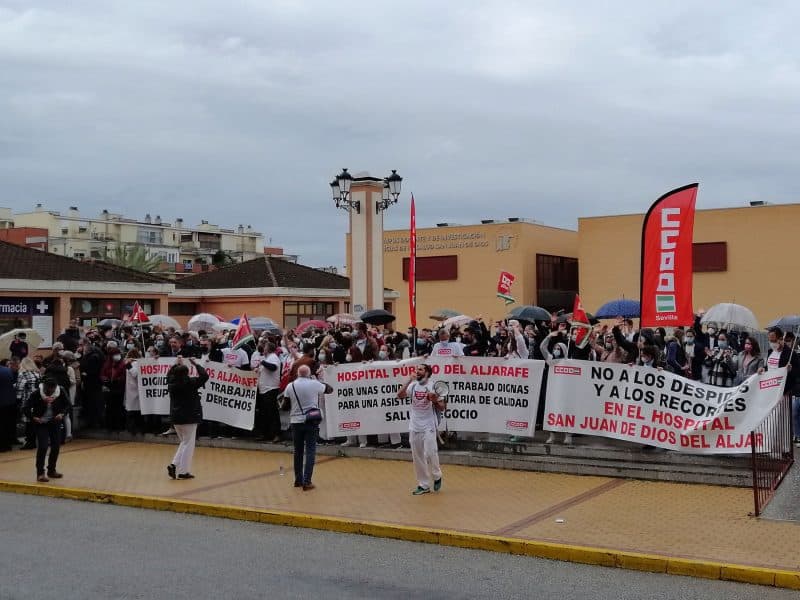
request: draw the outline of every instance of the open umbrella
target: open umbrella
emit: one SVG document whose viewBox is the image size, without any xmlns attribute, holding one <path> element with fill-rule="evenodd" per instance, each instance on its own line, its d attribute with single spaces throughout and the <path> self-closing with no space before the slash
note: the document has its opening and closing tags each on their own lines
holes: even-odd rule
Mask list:
<svg viewBox="0 0 800 600">
<path fill-rule="evenodd" d="M 237 329 L 238 325 L 231 322 L 220 322 L 212 325 L 211 330 L 215 332 L 220 333 L 226 331 L 234 331 Z"/>
<path fill-rule="evenodd" d="M 110 328 L 114 328 L 118 327 L 122 324 L 122 320 L 114 318 L 107 318 L 102 320 L 97 323 L 98 327 Z"/>
<path fill-rule="evenodd" d="M 362 322 L 374 325 L 385 325 L 396 320 L 396 317 L 384 309 L 374 309 L 365 312 L 360 315 L 360 319 Z"/>
<path fill-rule="evenodd" d="M 215 315 L 207 313 L 201 313 L 192 317 L 188 322 L 187 329 L 191 331 L 210 330 L 217 324 L 221 322 Z"/>
<path fill-rule="evenodd" d="M 783 332 L 800 330 L 800 315 L 790 315 L 788 316 L 784 316 L 769 323 L 767 328 L 779 327 Z"/>
<path fill-rule="evenodd" d="M 438 309 L 432 312 L 430 316 L 431 320 L 444 321 L 449 318 L 459 316 L 462 314 L 458 311 L 452 310 L 453 309 L 441 308 L 443 309 Z"/>
<path fill-rule="evenodd" d="M 457 315 L 449 318 L 443 321 L 441 325 L 442 328 L 461 327 L 467 324 L 473 320 L 472 317 L 465 315 Z"/>
<path fill-rule="evenodd" d="M 742 305 L 731 303 L 720 303 L 709 308 L 701 318 L 701 323 L 714 323 L 723 326 L 735 325 L 752 330 L 759 330 L 759 325 L 754 315 L 750 309 Z"/>
<path fill-rule="evenodd" d="M 613 300 L 605 303 L 595 312 L 594 316 L 599 319 L 615 318 L 620 316 L 626 318 L 636 318 L 640 316 L 641 309 L 639 300 L 621 299 Z"/>
<path fill-rule="evenodd" d="M 171 327 L 177 330 L 181 328 L 180 324 L 173 318 L 166 315 L 151 315 L 149 318 L 149 323 L 154 326 L 157 325 L 163 328 L 167 328 Z"/>
<path fill-rule="evenodd" d="M 532 305 L 524 305 L 515 308 L 510 312 L 508 318 L 527 322 L 542 321 L 550 322 L 551 316 L 550 314 L 546 309 Z"/>
<path fill-rule="evenodd" d="M 302 333 L 310 328 L 328 329 L 331 325 L 325 321 L 317 320 L 310 320 L 299 324 L 298 326 L 294 328 L 295 333 Z"/>
<path fill-rule="evenodd" d="M 348 313 L 338 313 L 327 318 L 327 321 L 337 326 L 346 325 L 353 325 L 360 322 L 360 318 L 356 315 Z"/>
<path fill-rule="evenodd" d="M 274 320 L 267 317 L 261 317 L 258 316 L 254 317 L 248 317 L 248 321 L 252 330 L 264 330 L 270 326 L 277 325 Z M 237 325 L 239 324 L 241 317 L 236 317 L 229 322 Z"/>
<path fill-rule="evenodd" d="M 24 333 L 26 336 L 26 341 L 31 352 L 39 348 L 42 342 L 42 337 L 35 329 L 20 328 L 22 329 L 14 329 L 0 336 L 0 360 L 11 358 L 10 346 L 17 334 Z"/>
</svg>

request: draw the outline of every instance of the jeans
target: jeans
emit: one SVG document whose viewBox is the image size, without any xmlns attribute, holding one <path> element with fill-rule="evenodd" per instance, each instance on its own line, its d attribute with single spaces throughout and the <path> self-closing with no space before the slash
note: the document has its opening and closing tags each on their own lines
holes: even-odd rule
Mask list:
<svg viewBox="0 0 800 600">
<path fill-rule="evenodd" d="M 793 435 L 795 437 L 800 437 L 800 396 L 792 396 L 792 413 Z"/>
<path fill-rule="evenodd" d="M 47 471 L 50 472 L 56 471 L 56 463 L 59 455 L 60 445 L 60 421 L 51 421 L 44 424 L 35 424 L 35 429 L 37 440 L 36 467 L 37 475 L 43 475 L 45 472 L 44 466 L 48 448 L 50 448 Z"/>
<path fill-rule="evenodd" d="M 294 484 L 305 485 L 311 484 L 315 460 L 317 437 L 319 430 L 319 426 L 305 423 L 293 423 L 292 428 L 294 447 Z M 304 464 L 304 451 L 305 453 L 305 467 Z"/>
</svg>

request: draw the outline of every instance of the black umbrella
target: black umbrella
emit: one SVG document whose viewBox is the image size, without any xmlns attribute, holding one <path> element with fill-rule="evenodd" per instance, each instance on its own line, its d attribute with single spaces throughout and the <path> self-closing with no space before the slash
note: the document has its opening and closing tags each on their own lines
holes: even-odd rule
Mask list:
<svg viewBox="0 0 800 600">
<path fill-rule="evenodd" d="M 515 319 L 528 322 L 541 321 L 550 321 L 551 317 L 550 313 L 546 310 L 540 307 L 531 305 L 525 305 L 514 308 L 510 313 L 508 317 L 510 319 Z"/>
<path fill-rule="evenodd" d="M 396 320 L 396 317 L 387 311 L 382 309 L 375 309 L 364 312 L 360 315 L 360 319 L 362 322 L 374 325 L 385 325 Z"/>
<path fill-rule="evenodd" d="M 99 327 L 108 328 L 112 328 L 117 327 L 123 323 L 120 319 L 111 318 L 107 318 L 98 322 L 97 325 Z"/>
</svg>

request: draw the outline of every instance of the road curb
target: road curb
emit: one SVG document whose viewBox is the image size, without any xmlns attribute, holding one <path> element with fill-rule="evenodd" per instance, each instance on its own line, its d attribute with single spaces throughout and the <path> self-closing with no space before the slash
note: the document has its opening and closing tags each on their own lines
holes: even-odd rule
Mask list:
<svg viewBox="0 0 800 600">
<path fill-rule="evenodd" d="M 249 521 L 275 525 L 299 527 L 472 549 L 641 571 L 714 579 L 800 590 L 800 572 L 672 557 L 649 554 L 504 537 L 366 521 L 357 521 L 337 517 L 242 507 L 77 488 L 4 481 L 0 481 L 0 492 L 7 492 L 110 504 L 131 507 Z"/>
</svg>

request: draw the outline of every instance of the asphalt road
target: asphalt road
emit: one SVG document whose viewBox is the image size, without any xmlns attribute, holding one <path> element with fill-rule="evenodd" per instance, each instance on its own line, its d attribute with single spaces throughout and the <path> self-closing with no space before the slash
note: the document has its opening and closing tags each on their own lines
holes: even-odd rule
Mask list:
<svg viewBox="0 0 800 600">
<path fill-rule="evenodd" d="M 0 493 L 0 600 L 139 599 L 202 600 L 207 598 L 256 599 L 313 598 L 386 600 L 417 598 L 432 600 L 450 598 L 596 600 L 645 599 L 751 599 L 765 600 L 797 598 L 797 591 L 611 569 L 484 552 L 349 535 L 30 496 Z"/>
</svg>

